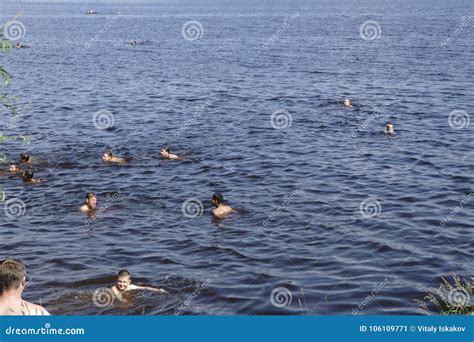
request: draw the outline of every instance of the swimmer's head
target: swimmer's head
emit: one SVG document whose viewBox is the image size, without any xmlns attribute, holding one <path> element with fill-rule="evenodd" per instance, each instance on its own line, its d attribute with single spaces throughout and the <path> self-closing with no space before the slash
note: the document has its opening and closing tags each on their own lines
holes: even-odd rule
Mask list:
<svg viewBox="0 0 474 342">
<path fill-rule="evenodd" d="M 89 192 L 86 196 L 85 200 L 85 204 L 87 205 L 89 209 L 95 209 L 97 204 L 97 199 L 94 193 Z"/>
<path fill-rule="evenodd" d="M 122 270 L 118 272 L 117 277 L 116 285 L 117 289 L 121 291 L 126 289 L 131 283 L 131 274 L 126 270 Z"/>
<path fill-rule="evenodd" d="M 102 157 L 103 161 L 107 161 L 106 162 L 111 160 L 113 156 L 111 151 L 107 151 L 105 152 L 104 152 Z"/>
<path fill-rule="evenodd" d="M 344 102 L 344 106 L 349 107 L 351 106 L 351 102 L 349 98 L 345 98 Z"/>
<path fill-rule="evenodd" d="M 224 199 L 223 195 L 219 193 L 215 193 L 214 195 L 213 193 L 212 201 L 211 201 L 214 206 L 217 207 L 224 201 Z"/>
<path fill-rule="evenodd" d="M 8 170 L 10 172 L 16 172 L 20 171 L 20 166 L 17 164 L 10 164 Z"/>
<path fill-rule="evenodd" d="M 27 163 L 29 162 L 30 158 L 29 154 L 25 153 L 21 153 L 23 154 L 20 154 L 20 162 L 23 163 Z"/>
<path fill-rule="evenodd" d="M 26 267 L 21 261 L 13 259 L 6 259 L 0 261 L 0 296 L 6 291 L 14 290 L 18 290 L 22 291 L 25 285 L 26 279 Z"/>
<path fill-rule="evenodd" d="M 23 181 L 28 182 L 29 182 L 33 179 L 34 175 L 32 171 L 28 170 L 25 170 L 23 174 Z"/>
<path fill-rule="evenodd" d="M 161 156 L 165 158 L 169 157 L 170 153 L 170 150 L 168 146 L 164 146 L 161 150 L 160 152 Z"/>
<path fill-rule="evenodd" d="M 389 121 L 386 126 L 386 130 L 385 130 L 387 134 L 392 134 L 394 133 L 394 129 L 393 124 L 392 125 Z"/>
</svg>

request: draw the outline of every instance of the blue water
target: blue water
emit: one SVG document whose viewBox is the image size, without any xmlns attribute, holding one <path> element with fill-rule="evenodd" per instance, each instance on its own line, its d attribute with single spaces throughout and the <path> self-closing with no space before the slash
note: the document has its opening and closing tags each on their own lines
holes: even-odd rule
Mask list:
<svg viewBox="0 0 474 342">
<path fill-rule="evenodd" d="M 348 1 L 172 2 L 158 4 L 0 3 L 0 17 L 2 24 L 18 13 L 26 29 L 22 49 L 15 49 L 2 61 L 14 79 L 6 91 L 20 98 L 21 106 L 29 105 L 7 134 L 31 134 L 31 144 L 6 139 L 1 147 L 10 162 L 26 151 L 35 158 L 31 166 L 37 177 L 48 181 L 38 186 L 24 185 L 18 176 L 0 176 L 6 199 L 22 199 L 27 209 L 21 217 L 0 216 L 0 257 L 16 257 L 27 263 L 29 282 L 24 298 L 44 305 L 52 314 L 172 314 L 187 301 L 180 314 L 254 314 L 352 314 L 357 307 L 360 314 L 418 314 L 419 305 L 414 302 L 453 271 L 463 277 L 473 276 L 473 203 L 469 201 L 444 225 L 440 223 L 474 190 L 474 122 L 466 125 L 473 113 L 473 20 L 462 26 L 474 9 L 473 1 Z M 93 290 L 112 285 L 114 274 L 122 268 L 128 268 L 138 283 L 167 288 L 169 296 L 139 292 L 131 304 L 100 307 L 93 304 Z M 221 222 L 211 219 L 211 195 L 218 190 L 238 212 Z M 88 190 L 98 194 L 98 207 L 108 206 L 89 226 L 78 208 Z M 107 147 L 118 155 L 133 156 L 131 164 L 120 166 L 104 165 L 100 156 Z M 181 204 L 191 197 L 203 201 L 203 214 L 194 218 L 184 217 Z M 192 41 L 184 39 L 181 26 L 192 19 L 202 24 L 202 37 Z M 361 38 L 359 27 L 369 19 L 378 22 L 380 37 L 372 41 Z M 186 155 L 186 160 L 169 162 L 159 159 L 159 149 L 167 142 L 175 153 Z M 97 111 L 113 115 L 113 127 L 96 130 L 92 118 Z M 279 109 L 292 123 L 285 129 L 273 129 L 270 116 Z M 451 111 L 464 110 L 462 128 L 448 124 Z M 388 139 L 382 132 L 388 120 L 395 124 L 396 135 Z M 360 205 L 369 201 L 375 206 L 373 215 L 361 215 Z M 272 291 L 283 293 L 283 305 L 271 303 Z M 344 110 L 341 100 L 350 97 L 355 107 Z M 3 113 L 0 119 L 4 130 L 11 114 Z M 98 11 L 98 15 L 84 15 L 90 8 Z M 205 287 L 198 295 L 196 286 Z M 126 44 L 135 39 L 139 45 Z"/>
</svg>

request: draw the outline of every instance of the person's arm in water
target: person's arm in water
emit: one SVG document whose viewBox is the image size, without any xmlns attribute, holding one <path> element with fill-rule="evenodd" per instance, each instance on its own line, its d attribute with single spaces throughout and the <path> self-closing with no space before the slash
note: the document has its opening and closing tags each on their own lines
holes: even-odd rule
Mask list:
<svg viewBox="0 0 474 342">
<path fill-rule="evenodd" d="M 131 290 L 147 290 L 155 292 L 165 293 L 169 293 L 165 290 L 160 288 L 155 288 L 146 286 L 130 285 L 128 289 Z"/>
</svg>

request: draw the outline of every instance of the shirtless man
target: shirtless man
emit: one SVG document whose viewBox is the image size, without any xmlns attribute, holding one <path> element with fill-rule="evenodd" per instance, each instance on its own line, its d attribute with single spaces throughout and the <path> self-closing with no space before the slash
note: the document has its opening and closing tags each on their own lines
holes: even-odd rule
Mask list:
<svg viewBox="0 0 474 342">
<path fill-rule="evenodd" d="M 173 154 L 171 154 L 168 146 L 166 146 L 162 148 L 160 152 L 161 156 L 165 159 L 180 159 L 177 155 Z"/>
<path fill-rule="evenodd" d="M 6 259 L 1 261 L 0 262 L 0 315 L 50 315 L 48 311 L 41 306 L 28 302 L 22 299 L 22 294 L 25 288 L 26 280 L 26 269 L 24 264 L 20 261 L 12 259 Z"/>
<path fill-rule="evenodd" d="M 119 300 L 123 301 L 125 299 L 121 296 L 129 291 L 140 290 L 147 290 L 162 293 L 169 293 L 163 289 L 144 286 L 139 286 L 131 284 L 132 279 L 130 273 L 126 270 L 121 270 L 117 275 L 116 285 L 114 285 L 111 289 L 115 295 Z"/>
<path fill-rule="evenodd" d="M 107 151 L 103 153 L 102 159 L 104 162 L 111 163 L 126 163 L 130 161 L 130 158 L 126 157 L 119 157 L 113 156 L 112 152 L 111 151 Z"/>
<path fill-rule="evenodd" d="M 84 203 L 80 208 L 81 211 L 84 212 L 92 212 L 96 211 L 97 201 L 97 199 L 94 193 L 89 192 L 86 196 Z"/>
<path fill-rule="evenodd" d="M 234 211 L 231 207 L 223 204 L 224 199 L 223 195 L 219 193 L 215 193 L 213 196 L 212 201 L 211 201 L 214 207 L 216 207 L 212 210 L 212 214 L 217 218 L 223 218 L 230 214 L 230 213 Z"/>
</svg>

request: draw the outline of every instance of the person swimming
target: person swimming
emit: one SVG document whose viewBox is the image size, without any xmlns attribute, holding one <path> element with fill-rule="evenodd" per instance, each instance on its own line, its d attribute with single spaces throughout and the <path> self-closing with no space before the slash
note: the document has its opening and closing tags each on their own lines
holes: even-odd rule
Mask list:
<svg viewBox="0 0 474 342">
<path fill-rule="evenodd" d="M 349 98 L 345 98 L 344 102 L 343 103 L 345 108 L 349 108 L 352 107 L 352 104 Z"/>
<path fill-rule="evenodd" d="M 109 163 L 126 163 L 130 161 L 130 158 L 126 157 L 114 157 L 111 151 L 107 151 L 103 153 L 102 158 L 103 161 Z"/>
<path fill-rule="evenodd" d="M 217 218 L 221 218 L 225 217 L 234 211 L 231 207 L 223 204 L 224 199 L 223 195 L 219 193 L 215 193 L 212 198 L 212 204 L 215 208 L 212 210 L 212 214 Z"/>
<path fill-rule="evenodd" d="M 392 123 L 388 122 L 385 129 L 385 134 L 390 135 L 396 134 L 395 133 L 394 128 Z"/>
<path fill-rule="evenodd" d="M 23 180 L 25 183 L 34 184 L 38 184 L 42 182 L 42 180 L 34 178 L 34 173 L 30 170 L 25 170 L 23 174 Z"/>
<path fill-rule="evenodd" d="M 95 211 L 96 209 L 97 203 L 97 199 L 94 193 L 90 192 L 88 193 L 87 194 L 84 203 L 80 208 L 81 211 L 84 212 L 88 212 Z"/>
<path fill-rule="evenodd" d="M 165 159 L 179 159 L 181 158 L 174 154 L 172 154 L 171 155 L 170 150 L 168 146 L 164 146 L 161 150 L 160 152 L 161 156 Z"/>
<path fill-rule="evenodd" d="M 21 42 L 17 42 L 16 47 L 17 49 L 22 48 L 22 43 Z"/>
<path fill-rule="evenodd" d="M 26 279 L 26 268 L 22 261 L 12 259 L 0 260 L 0 316 L 9 315 L 21 316 L 24 315 L 50 315 L 48 311 L 41 306 L 23 300 L 22 296 L 27 284 Z"/>
<path fill-rule="evenodd" d="M 20 154 L 20 163 L 30 163 L 31 159 L 30 161 L 30 155 L 27 153 L 24 153 Z"/>
<path fill-rule="evenodd" d="M 165 290 L 160 288 L 156 288 L 145 286 L 139 286 L 131 284 L 132 278 L 130 272 L 126 270 L 120 270 L 117 275 L 116 283 L 111 289 L 115 295 L 120 301 L 125 301 L 122 295 L 130 291 L 139 290 L 147 290 L 162 293 L 169 293 Z"/>
<path fill-rule="evenodd" d="M 8 171 L 13 173 L 20 172 L 21 170 L 19 165 L 17 164 L 10 164 L 8 170 Z"/>
</svg>

